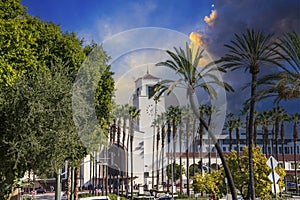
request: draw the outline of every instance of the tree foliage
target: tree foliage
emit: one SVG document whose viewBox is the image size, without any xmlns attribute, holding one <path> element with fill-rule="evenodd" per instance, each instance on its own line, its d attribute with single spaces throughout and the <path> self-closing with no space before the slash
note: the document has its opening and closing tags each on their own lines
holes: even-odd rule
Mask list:
<svg viewBox="0 0 300 200">
<path fill-rule="evenodd" d="M 233 149 L 226 157 L 229 167 L 232 171 L 232 175 L 235 181 L 236 187 L 245 198 L 249 198 L 248 193 L 249 178 L 249 174 L 248 165 L 249 167 L 248 158 L 248 148 L 244 146 L 243 151 L 243 156 L 238 157 L 236 152 Z M 271 168 L 267 164 L 267 159 L 265 155 L 261 151 L 261 147 L 253 147 L 253 159 L 254 167 L 255 189 L 257 197 L 261 198 L 265 198 L 271 196 L 271 181 L 267 178 L 271 172 Z M 277 167 L 275 171 L 276 171 L 281 178 L 278 182 L 280 187 L 280 191 L 282 191 L 284 184 L 283 179 L 285 175 L 285 171 L 281 167 Z"/>
<path fill-rule="evenodd" d="M 193 185 L 194 191 L 198 193 L 201 192 L 205 192 L 211 194 L 209 195 L 215 198 L 219 198 L 223 196 L 226 192 L 225 181 L 225 177 L 221 170 L 215 170 L 210 173 L 206 173 L 200 174 L 200 173 L 195 175 L 193 181 Z"/>
<path fill-rule="evenodd" d="M 53 174 L 65 165 L 65 161 L 76 162 L 87 154 L 87 150 L 79 138 L 73 121 L 72 104 L 72 91 L 74 82 L 79 69 L 88 54 L 94 46 L 82 47 L 82 40 L 78 39 L 75 33 L 62 32 L 59 26 L 53 23 L 44 21 L 27 13 L 25 7 L 21 5 L 19 0 L 0 1 L 0 130 L 0 147 L 2 152 L 0 156 L 0 198 L 10 192 L 17 184 L 19 179 L 23 177 L 25 172 L 29 170 L 38 175 Z M 96 83 L 97 95 L 94 99 L 100 125 L 106 126 L 112 107 L 113 84 L 111 68 L 106 64 L 109 58 L 101 46 L 101 52 L 97 57 L 100 61 L 96 63 L 102 71 L 102 79 Z"/>
<path fill-rule="evenodd" d="M 174 162 L 173 161 L 173 166 L 176 166 L 172 169 L 172 164 L 167 165 L 166 169 L 167 175 L 171 180 L 172 178 L 172 171 L 173 169 L 177 169 L 175 170 L 176 172 L 177 173 L 173 175 L 175 175 L 174 180 L 178 180 L 180 177 L 180 165 Z M 185 173 L 185 169 L 183 166 L 182 168 L 182 172 L 183 174 Z"/>
<path fill-rule="evenodd" d="M 69 63 L 70 72 L 73 78 L 75 78 L 76 72 L 80 66 L 85 57 L 85 56 L 82 46 L 82 41 L 77 39 L 75 33 L 62 32 L 59 26 L 53 23 L 43 21 L 36 17 L 31 16 L 26 13 L 26 8 L 21 5 L 19 0 L 11 0 L 7 1 L 1 1 L 0 24 L 0 84 L 11 85 L 15 79 L 28 74 L 34 69 L 41 68 L 51 68 L 51 62 L 56 63 Z"/>
</svg>

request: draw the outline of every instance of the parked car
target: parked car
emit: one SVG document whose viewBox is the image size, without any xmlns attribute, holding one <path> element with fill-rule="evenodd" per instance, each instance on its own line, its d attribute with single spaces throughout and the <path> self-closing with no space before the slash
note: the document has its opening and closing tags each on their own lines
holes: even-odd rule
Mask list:
<svg viewBox="0 0 300 200">
<path fill-rule="evenodd" d="M 296 185 L 296 183 L 294 182 L 287 182 L 286 186 L 287 184 L 287 187 L 295 187 Z"/>
<path fill-rule="evenodd" d="M 46 189 L 45 189 L 41 187 L 35 189 L 37 195 L 38 194 L 42 194 L 46 193 Z"/>
</svg>

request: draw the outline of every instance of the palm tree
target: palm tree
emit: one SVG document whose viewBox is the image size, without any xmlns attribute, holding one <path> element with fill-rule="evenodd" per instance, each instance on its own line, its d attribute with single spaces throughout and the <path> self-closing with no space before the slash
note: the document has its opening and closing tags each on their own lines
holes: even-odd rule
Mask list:
<svg viewBox="0 0 300 200">
<path fill-rule="evenodd" d="M 175 165 L 176 161 L 176 152 L 177 134 L 177 127 L 181 119 L 181 111 L 179 107 L 177 106 L 172 106 L 168 107 L 168 114 L 171 119 L 173 138 L 173 151 L 174 165 L 172 165 L 173 167 L 173 176 L 172 184 L 177 180 L 173 180 L 176 178 L 176 169 Z"/>
<path fill-rule="evenodd" d="M 195 52 L 192 52 L 192 49 L 186 43 L 186 50 L 174 48 L 175 52 L 167 50 L 167 52 L 172 59 L 162 62 L 155 64 L 158 66 L 165 66 L 173 70 L 176 74 L 180 76 L 180 79 L 175 81 L 171 80 L 164 80 L 158 83 L 155 88 L 155 92 L 163 93 L 161 92 L 168 90 L 168 94 L 177 86 L 182 86 L 186 88 L 187 92 L 187 96 L 193 108 L 196 108 L 194 100 L 195 94 L 195 89 L 199 87 L 210 93 L 209 94 L 211 98 L 217 98 L 217 94 L 212 85 L 217 85 L 223 87 L 228 91 L 232 91 L 232 88 L 227 84 L 219 80 L 217 76 L 213 74 L 213 73 L 222 71 L 220 68 L 214 68 L 213 65 L 208 65 L 200 68 L 200 73 L 197 69 L 200 59 L 202 58 L 203 50 L 201 51 L 199 46 Z M 217 150 L 220 156 L 230 188 L 233 198 L 237 200 L 235 186 L 229 169 L 223 154 L 222 150 L 219 145 L 214 134 L 212 133 L 204 119 L 200 115 L 198 109 L 193 109 L 195 114 L 213 139 Z M 204 81 L 207 76 L 209 81 L 207 82 Z"/>
<path fill-rule="evenodd" d="M 283 168 L 285 168 L 285 154 L 284 147 L 285 139 L 284 141 L 285 137 L 285 122 L 289 120 L 289 117 L 286 111 L 283 108 L 283 113 L 280 120 L 281 120 L 280 131 L 281 147 L 281 151 L 283 163 Z"/>
<path fill-rule="evenodd" d="M 180 168 L 180 193 L 181 195 L 183 191 L 182 182 L 183 182 L 182 177 L 182 171 L 183 173 L 182 166 L 182 146 L 183 138 L 182 140 L 183 130 L 183 119 L 179 119 L 179 160 L 180 164 L 179 162 Z"/>
<path fill-rule="evenodd" d="M 157 139 L 156 146 L 156 152 L 157 168 L 156 167 L 157 175 L 157 186 L 159 182 L 159 164 L 158 159 L 159 161 L 159 141 L 162 140 L 161 142 L 162 146 L 162 154 L 164 153 L 163 149 L 164 147 L 164 143 L 165 135 L 162 134 L 166 134 L 165 133 L 163 129 L 164 125 L 164 117 L 163 113 L 159 115 L 157 115 L 157 116 L 155 120 L 154 119 L 154 124 L 156 124 L 157 132 L 156 141 Z M 162 167 L 163 165 L 163 161 L 164 157 L 162 157 Z M 161 135 L 160 133 L 161 130 Z M 163 172 L 162 175 L 163 177 Z M 163 180 L 162 181 L 163 183 Z"/>
<path fill-rule="evenodd" d="M 263 154 L 264 152 L 267 156 L 268 154 L 268 144 L 267 146 L 268 140 L 268 135 L 269 133 L 268 128 L 270 116 L 271 116 L 269 111 L 268 110 L 264 110 L 258 114 L 259 121 L 261 122 L 262 128 L 263 144 Z"/>
<path fill-rule="evenodd" d="M 245 124 L 246 140 L 246 144 L 248 144 L 249 134 L 248 132 L 249 128 L 249 108 L 246 104 L 243 108 L 243 109 L 240 110 L 240 115 L 243 116 L 241 115 L 246 115 L 245 120 Z"/>
<path fill-rule="evenodd" d="M 254 111 L 254 115 L 253 130 L 253 134 L 254 146 L 258 145 L 257 144 L 257 137 L 258 133 L 257 129 L 258 123 L 259 125 L 258 112 L 256 111 Z"/>
<path fill-rule="evenodd" d="M 229 140 L 229 151 L 233 150 L 232 149 L 233 140 L 232 137 L 232 133 L 235 126 L 233 116 L 234 116 L 233 113 L 228 113 L 226 117 L 227 121 L 225 125 L 226 128 L 228 128 Z"/>
<path fill-rule="evenodd" d="M 237 154 L 239 157 L 240 151 L 240 137 L 239 128 L 241 127 L 242 123 L 242 121 L 240 117 L 238 117 L 234 119 L 234 126 L 236 134 L 236 142 Z"/>
<path fill-rule="evenodd" d="M 140 114 L 140 110 L 139 110 L 134 106 L 130 106 L 129 108 L 130 124 L 130 143 L 131 165 L 131 199 L 133 199 L 133 147 L 134 131 L 134 123 L 137 118 L 139 118 Z"/>
<path fill-rule="evenodd" d="M 196 143 L 196 137 L 195 139 L 196 129 L 197 128 L 196 125 L 197 119 L 193 114 L 192 116 L 192 148 L 193 154 L 192 152 L 193 164 L 193 177 L 195 174 L 195 165 L 196 167 L 195 159 Z"/>
<path fill-rule="evenodd" d="M 186 169 L 187 185 L 187 194 L 189 198 L 190 196 L 190 191 L 189 174 L 189 144 L 190 128 L 190 121 L 192 114 L 191 116 L 191 111 L 189 107 L 187 107 L 185 111 L 185 115 L 184 113 L 186 120 L 186 167 L 187 171 Z"/>
<path fill-rule="evenodd" d="M 282 100 L 289 100 L 299 98 L 300 94 L 299 90 L 300 86 L 300 53 L 299 55 L 300 49 L 300 38 L 296 32 L 290 32 L 292 33 L 287 33 L 282 36 L 275 44 L 279 47 L 274 51 L 289 65 L 283 65 L 279 66 L 284 70 L 279 72 L 266 75 L 259 80 L 258 79 L 258 84 L 262 84 L 265 86 L 263 90 L 259 91 L 257 95 L 259 99 L 270 97 L 276 97 L 274 101 L 275 103 L 279 103 Z"/>
<path fill-rule="evenodd" d="M 298 133 L 297 124 L 299 124 L 300 120 L 300 115 L 297 111 L 297 113 L 293 114 L 291 118 L 291 120 L 293 123 L 293 130 L 294 152 L 294 167 L 295 165 L 294 173 L 296 185 L 296 192 L 298 195 L 299 191 L 299 187 L 297 177 L 297 147 Z"/>
<path fill-rule="evenodd" d="M 160 125 L 159 127 L 160 121 L 157 121 L 157 127 L 156 125 L 157 129 L 157 133 L 156 140 L 157 140 L 156 145 L 156 161 L 157 163 L 156 165 L 157 169 L 156 167 L 157 175 L 157 188 L 158 190 L 159 180 L 159 149 L 160 133 Z"/>
<path fill-rule="evenodd" d="M 208 117 L 208 125 L 210 129 L 214 126 L 212 122 L 212 117 L 213 113 L 217 113 L 218 111 L 216 107 L 212 105 L 206 105 L 206 114 Z M 209 137 L 208 136 L 209 146 L 209 172 L 211 172 L 211 149 L 212 151 L 211 146 L 211 141 L 212 137 L 211 139 L 210 135 L 208 135 Z"/>
<path fill-rule="evenodd" d="M 198 129 L 198 133 L 200 137 L 199 137 L 200 153 L 200 159 L 199 163 L 200 171 L 202 174 L 203 162 L 203 143 L 204 127 L 203 125 L 200 121 L 199 124 L 200 122 Z M 204 116 L 206 112 L 206 105 L 201 105 L 199 108 L 199 112 L 201 117 L 204 118 Z"/>
<path fill-rule="evenodd" d="M 245 68 L 245 71 L 249 71 L 251 75 L 251 96 L 249 106 L 250 110 L 249 117 L 249 128 L 248 126 L 249 138 L 248 144 L 249 152 L 248 150 L 249 158 L 249 191 L 250 199 L 254 200 L 255 198 L 254 176 L 253 161 L 253 154 L 252 150 L 253 142 L 253 135 L 254 113 L 256 99 L 257 77 L 260 71 L 260 66 L 270 64 L 274 65 L 278 65 L 277 60 L 279 59 L 274 51 L 274 45 L 272 41 L 272 35 L 265 35 L 263 32 L 251 30 L 248 29 L 246 33 L 242 34 L 242 36 L 235 34 L 235 40 L 231 40 L 231 43 L 224 46 L 230 50 L 225 56 L 221 58 L 220 62 L 222 62 L 225 69 L 229 69 L 234 70 L 240 68 Z"/>
<path fill-rule="evenodd" d="M 168 153 L 167 156 L 168 154 L 167 166 L 171 165 L 170 164 L 170 149 L 171 133 L 171 117 L 169 112 L 167 112 L 167 138 L 168 144 L 167 142 L 168 146 L 167 144 L 168 148 L 167 146 L 168 150 L 167 148 Z M 170 177 L 168 176 L 167 189 L 168 193 L 169 191 Z"/>
<path fill-rule="evenodd" d="M 122 188 L 124 184 L 126 187 L 126 197 L 128 194 L 128 179 L 129 175 L 128 174 L 129 170 L 128 168 L 129 164 L 128 159 L 129 155 L 128 151 L 129 147 L 129 135 L 128 133 L 127 141 L 127 145 L 125 145 L 126 137 L 127 121 L 129 118 L 129 104 L 126 104 L 121 106 L 119 112 L 122 119 L 123 124 L 122 125 L 122 144 L 121 142 L 124 151 L 127 151 L 127 160 L 126 165 L 124 163 L 124 168 L 127 167 L 126 168 L 123 173 L 123 171 L 122 170 L 121 176 L 123 180 L 122 186 Z M 125 173 L 126 177 L 126 179 L 123 178 Z M 123 192 L 123 187 L 122 190 Z M 127 147 L 127 150 L 126 149 Z"/>
<path fill-rule="evenodd" d="M 163 191 L 164 189 L 164 164 L 165 156 L 164 158 L 165 154 L 164 156 L 165 152 L 165 140 L 166 136 L 165 127 L 165 113 L 162 113 L 161 116 L 162 125 L 161 126 L 161 137 L 162 135 L 161 144 L 161 150 L 162 148 L 161 152 L 162 151 L 161 155 L 162 165 L 161 171 L 162 177 Z"/>
<path fill-rule="evenodd" d="M 121 114 L 123 118 L 123 126 L 122 130 L 123 132 L 122 141 L 123 147 L 125 147 L 126 133 L 127 120 L 129 119 L 129 105 L 127 104 L 123 105 L 121 107 Z"/>
<path fill-rule="evenodd" d="M 275 156 L 277 160 L 278 158 L 278 154 L 279 138 L 280 122 L 281 117 L 283 113 L 283 108 L 282 108 L 278 106 L 272 109 L 272 114 L 273 114 L 272 116 L 274 123 L 275 142 Z"/>
</svg>

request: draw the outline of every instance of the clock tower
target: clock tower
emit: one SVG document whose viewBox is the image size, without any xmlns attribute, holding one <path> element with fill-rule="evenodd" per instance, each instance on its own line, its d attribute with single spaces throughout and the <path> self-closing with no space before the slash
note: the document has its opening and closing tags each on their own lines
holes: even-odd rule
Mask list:
<svg viewBox="0 0 300 200">
<path fill-rule="evenodd" d="M 135 92 L 133 96 L 133 105 L 140 109 L 140 118 L 138 121 L 137 125 L 137 129 L 146 133 L 150 130 L 153 130 L 151 126 L 156 116 L 160 114 L 165 111 L 165 99 L 164 94 L 160 97 L 158 102 L 156 104 L 153 98 L 150 99 L 150 95 L 152 90 L 153 90 L 155 84 L 159 82 L 161 79 L 156 77 L 152 75 L 147 71 L 147 73 L 142 77 L 138 78 L 135 82 Z M 151 134 L 147 133 L 149 136 L 152 135 L 152 131 Z"/>
<path fill-rule="evenodd" d="M 153 165 L 152 161 L 153 151 L 153 141 L 156 137 L 156 129 L 152 125 L 156 117 L 163 112 L 165 112 L 165 96 L 164 94 L 160 97 L 158 102 L 155 102 L 153 98 L 150 99 L 149 97 L 154 87 L 154 85 L 158 83 L 161 79 L 149 74 L 148 69 L 147 72 L 143 77 L 138 78 L 135 82 L 135 92 L 133 95 L 133 105 L 140 109 L 140 117 L 137 122 L 137 130 L 143 132 L 143 142 L 144 178 L 145 184 L 152 185 L 156 183 L 156 177 L 153 184 L 152 181 L 152 173 Z M 155 160 L 155 163 L 160 162 Z"/>
</svg>

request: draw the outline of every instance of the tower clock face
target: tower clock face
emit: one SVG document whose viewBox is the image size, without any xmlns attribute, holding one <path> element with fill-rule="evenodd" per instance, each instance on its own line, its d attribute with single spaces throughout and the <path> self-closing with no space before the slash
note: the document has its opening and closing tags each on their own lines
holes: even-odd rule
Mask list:
<svg viewBox="0 0 300 200">
<path fill-rule="evenodd" d="M 149 116 L 153 117 L 155 113 L 154 114 L 155 110 L 154 112 L 154 106 L 151 104 L 150 104 L 146 107 L 146 111 Z"/>
</svg>

